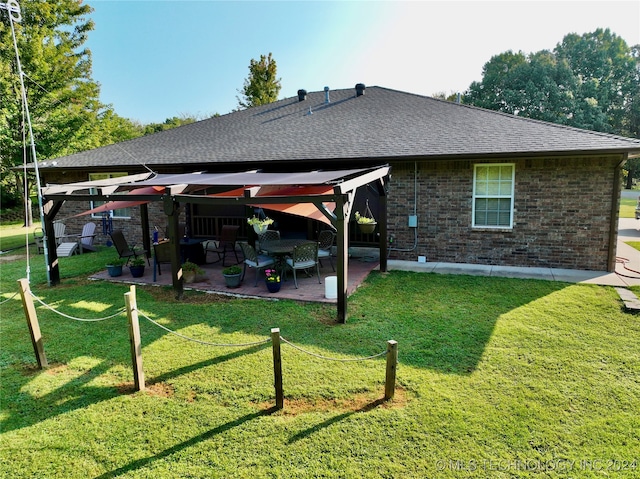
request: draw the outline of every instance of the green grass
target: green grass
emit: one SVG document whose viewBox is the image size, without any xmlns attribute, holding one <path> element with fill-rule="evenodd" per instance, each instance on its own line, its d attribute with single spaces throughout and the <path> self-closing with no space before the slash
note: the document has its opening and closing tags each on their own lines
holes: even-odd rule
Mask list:
<svg viewBox="0 0 640 479">
<path fill-rule="evenodd" d="M 638 250 L 640 250 L 640 241 L 629 241 L 625 243 L 627 244 L 634 248 Z"/>
<path fill-rule="evenodd" d="M 100 322 L 78 322 L 58 315 L 38 305 L 37 310 L 50 369 L 37 371 L 20 300 L 14 297 L 0 306 L 0 426 L 0 477 L 23 478 L 276 478 L 299 477 L 354 478 L 495 477 L 603 477 L 603 471 L 617 478 L 637 477 L 639 468 L 640 411 L 640 321 L 624 312 L 613 288 L 541 281 L 394 272 L 388 274 L 374 273 L 350 299 L 347 325 L 334 324 L 335 309 L 325 305 L 224 298 L 191 292 L 179 303 L 168 288 L 138 287 L 138 309 L 173 331 L 211 343 L 245 343 L 267 339 L 273 326 L 298 347 L 323 356 L 352 359 L 384 351 L 390 338 L 399 341 L 398 387 L 394 401 L 382 404 L 385 359 L 343 362 L 322 360 L 282 344 L 285 409 L 275 413 L 271 345 L 223 348 L 187 342 L 140 318 L 146 391 L 134 393 L 126 318 L 122 316 Z M 62 285 L 47 288 L 40 256 L 31 260 L 33 294 L 65 314 L 83 318 L 101 318 L 122 308 L 127 286 L 85 280 L 87 273 L 103 268 L 110 251 L 61 258 Z M 0 263 L 1 300 L 13 297 L 17 279 L 25 275 L 25 259 Z M 561 463 L 567 474 L 548 470 Z"/>
<path fill-rule="evenodd" d="M 619 212 L 621 218 L 635 218 L 635 211 L 637 204 L 637 199 L 627 198 L 621 198 L 621 203 Z"/>
<path fill-rule="evenodd" d="M 25 238 L 29 243 L 33 244 L 34 241 L 33 236 L 33 232 L 40 224 L 28 228 L 24 227 L 22 222 L 17 222 L 15 223 L 5 223 L 0 228 L 0 251 L 12 250 L 17 249 L 22 249 L 21 253 L 24 254 L 24 248 L 26 243 Z"/>
</svg>

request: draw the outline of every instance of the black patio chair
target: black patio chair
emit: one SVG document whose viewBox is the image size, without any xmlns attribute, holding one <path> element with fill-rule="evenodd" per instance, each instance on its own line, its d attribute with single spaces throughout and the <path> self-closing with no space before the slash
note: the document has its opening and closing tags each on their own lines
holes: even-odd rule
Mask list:
<svg viewBox="0 0 640 479">
<path fill-rule="evenodd" d="M 239 225 L 223 225 L 221 231 L 219 241 L 212 240 L 205 242 L 204 246 L 205 252 L 205 260 L 208 253 L 213 253 L 218 255 L 218 259 L 212 263 L 215 263 L 222 261 L 222 266 L 226 266 L 225 261 L 227 252 L 233 252 L 236 260 L 236 264 L 240 263 L 236 250 L 236 245 L 239 229 Z"/>
<path fill-rule="evenodd" d="M 124 235 L 122 230 L 115 230 L 109 234 L 112 241 L 118 253 L 119 257 L 127 260 L 126 264 L 128 264 L 131 257 L 136 258 L 142 255 L 147 255 L 147 251 L 143 250 L 136 250 L 136 246 L 129 247 L 128 243 Z M 147 262 L 149 266 L 151 265 L 147 256 Z"/>
<path fill-rule="evenodd" d="M 153 243 L 154 256 L 157 269 L 158 275 L 161 275 L 161 263 L 171 263 L 171 244 L 169 240 L 154 244 Z"/>
<path fill-rule="evenodd" d="M 319 233 L 318 239 L 318 259 L 322 267 L 322 258 L 328 258 L 330 262 L 333 271 L 335 271 L 332 254 L 332 249 L 336 233 L 331 230 L 324 230 Z"/>
</svg>

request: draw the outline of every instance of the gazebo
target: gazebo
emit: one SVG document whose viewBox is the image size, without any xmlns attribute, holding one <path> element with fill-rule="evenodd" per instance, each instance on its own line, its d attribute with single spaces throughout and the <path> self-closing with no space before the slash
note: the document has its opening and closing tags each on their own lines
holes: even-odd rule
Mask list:
<svg viewBox="0 0 640 479">
<path fill-rule="evenodd" d="M 158 174 L 147 173 L 103 180 L 47 186 L 41 189 L 50 284 L 58 284 L 60 279 L 53 229 L 53 222 L 64 201 L 107 201 L 99 208 L 103 211 L 136 205 L 140 205 L 143 245 L 146 251 L 152 250 L 148 215 L 148 203 L 161 201 L 166 215 L 171 243 L 171 259 L 172 283 L 178 300 L 183 296 L 183 287 L 178 236 L 180 204 L 238 205 L 259 206 L 315 219 L 332 225 L 336 231 L 337 259 L 337 320 L 345 323 L 347 314 L 348 234 L 352 209 L 358 188 L 370 187 L 375 189 L 379 197 L 379 228 L 380 270 L 387 271 L 386 189 L 390 166 L 362 169 L 276 173 L 257 171 L 222 173 Z"/>
</svg>

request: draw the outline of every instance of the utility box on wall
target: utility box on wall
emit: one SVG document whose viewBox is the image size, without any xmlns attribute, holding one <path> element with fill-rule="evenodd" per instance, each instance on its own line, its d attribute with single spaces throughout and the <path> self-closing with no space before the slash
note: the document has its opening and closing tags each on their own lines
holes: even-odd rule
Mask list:
<svg viewBox="0 0 640 479">
<path fill-rule="evenodd" d="M 417 225 L 418 221 L 417 215 L 410 215 L 408 218 L 408 226 L 412 228 L 417 228 L 418 224 Z"/>
</svg>

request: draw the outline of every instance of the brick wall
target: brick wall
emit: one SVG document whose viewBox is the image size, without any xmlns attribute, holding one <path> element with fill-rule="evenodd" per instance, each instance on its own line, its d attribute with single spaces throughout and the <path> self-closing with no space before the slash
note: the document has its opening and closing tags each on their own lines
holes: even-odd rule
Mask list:
<svg viewBox="0 0 640 479">
<path fill-rule="evenodd" d="M 391 258 L 416 261 L 419 255 L 426 256 L 427 261 L 598 270 L 607 270 L 612 193 L 615 170 L 620 158 L 603 157 L 589 158 L 504 159 L 498 163 L 515 163 L 514 229 L 484 229 L 472 228 L 473 161 L 437 162 L 418 163 L 416 176 L 418 225 L 416 242 L 414 229 L 407 227 L 407 216 L 413 213 L 415 163 L 393 164 L 388 200 L 389 233 L 395 236 L 394 247 L 405 250 L 417 245 L 412 251 L 391 251 Z"/>
</svg>

